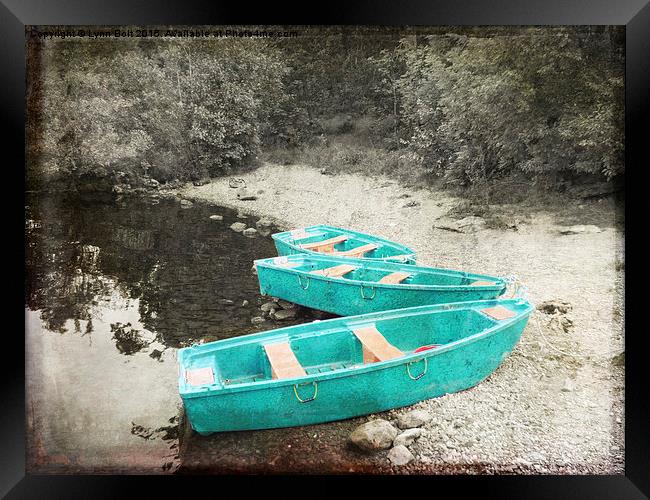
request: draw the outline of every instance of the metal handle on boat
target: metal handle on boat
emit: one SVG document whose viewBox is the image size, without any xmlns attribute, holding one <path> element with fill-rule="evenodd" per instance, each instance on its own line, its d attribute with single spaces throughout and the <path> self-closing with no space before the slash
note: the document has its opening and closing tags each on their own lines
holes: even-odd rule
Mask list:
<svg viewBox="0 0 650 500">
<path fill-rule="evenodd" d="M 300 286 L 303 290 L 307 290 L 309 288 L 310 282 L 310 278 L 311 277 L 307 276 L 306 286 L 303 286 L 302 277 L 300 274 L 297 274 L 298 281 Z"/>
<path fill-rule="evenodd" d="M 360 293 L 362 298 L 368 300 L 373 300 L 376 294 L 376 288 L 374 287 L 370 287 L 372 290 L 372 295 L 368 296 L 367 297 L 364 293 L 364 284 L 360 285 Z"/>
<path fill-rule="evenodd" d="M 408 376 L 413 380 L 418 380 L 424 376 L 427 372 L 428 368 L 428 361 L 427 357 L 417 361 L 414 361 L 407 363 L 406 367 Z M 422 373 L 415 377 L 411 374 L 410 369 L 410 365 L 416 363 L 420 362 L 418 361 L 424 361 L 424 369 Z"/>
<path fill-rule="evenodd" d="M 312 397 L 306 399 L 302 399 L 298 394 L 297 387 L 302 385 L 306 385 L 310 383 L 307 382 L 308 383 L 297 384 L 293 386 L 294 393 L 296 398 L 297 398 L 300 403 L 306 403 L 315 400 L 318 394 L 318 387 L 317 382 L 313 381 L 315 382 L 311 382 L 314 388 L 314 392 Z"/>
</svg>

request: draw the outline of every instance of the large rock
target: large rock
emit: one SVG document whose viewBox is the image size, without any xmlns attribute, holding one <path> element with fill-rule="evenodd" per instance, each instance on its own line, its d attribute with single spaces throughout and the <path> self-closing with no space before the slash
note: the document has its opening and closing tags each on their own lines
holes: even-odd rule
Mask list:
<svg viewBox="0 0 650 500">
<path fill-rule="evenodd" d="M 387 421 L 382 419 L 376 419 L 363 424 L 356 428 L 350 435 L 350 441 L 359 448 L 365 451 L 376 451 L 390 448 L 395 438 L 398 434 L 398 430 Z"/>
<path fill-rule="evenodd" d="M 246 224 L 241 222 L 234 222 L 230 227 L 233 231 L 238 232 L 243 232 L 246 228 Z"/>
<path fill-rule="evenodd" d="M 243 201 L 250 200 L 255 200 L 257 199 L 257 195 L 253 192 L 249 190 L 246 188 L 239 188 L 237 191 L 237 197 L 238 199 Z"/>
<path fill-rule="evenodd" d="M 432 416 L 427 412 L 423 410 L 412 410 L 405 414 L 398 417 L 397 425 L 402 429 L 407 429 L 411 428 L 420 427 L 424 425 L 432 420 Z"/>
<path fill-rule="evenodd" d="M 417 439 L 422 435 L 422 429 L 418 428 L 411 428 L 403 432 L 396 437 L 393 443 L 394 446 L 404 445 L 405 446 L 409 446 Z"/>
<path fill-rule="evenodd" d="M 563 227 L 558 230 L 559 234 L 564 235 L 587 234 L 599 233 L 603 230 L 594 225 L 573 225 L 575 226 Z"/>
<path fill-rule="evenodd" d="M 402 466 L 407 464 L 411 462 L 415 458 L 413 454 L 403 445 L 398 445 L 391 449 L 388 454 L 388 458 L 393 465 Z"/>
</svg>

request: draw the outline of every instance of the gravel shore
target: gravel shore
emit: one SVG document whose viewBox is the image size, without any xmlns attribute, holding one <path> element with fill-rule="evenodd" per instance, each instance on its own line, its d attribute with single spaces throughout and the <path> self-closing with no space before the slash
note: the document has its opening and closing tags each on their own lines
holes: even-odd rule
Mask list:
<svg viewBox="0 0 650 500">
<path fill-rule="evenodd" d="M 226 177 L 202 186 L 188 186 L 176 192 L 183 198 L 231 207 L 273 221 L 286 230 L 321 223 L 351 228 L 398 241 L 416 249 L 419 264 L 504 276 L 513 274 L 528 287 L 529 298 L 535 305 L 552 299 L 570 303 L 569 312 L 552 315 L 536 310 L 514 351 L 488 379 L 471 389 L 377 415 L 303 428 L 237 433 L 197 440 L 182 458 L 184 471 L 260 471 L 442 473 L 620 474 L 624 472 L 623 410 L 624 367 L 615 356 L 624 350 L 623 320 L 623 234 L 615 225 L 615 203 L 610 199 L 571 202 L 552 211 L 504 205 L 498 208 L 513 222 L 509 229 L 489 229 L 489 225 L 476 227 L 474 232 L 456 232 L 433 227 L 463 200 L 438 191 L 405 187 L 388 178 L 353 175 L 328 176 L 306 166 L 280 166 L 267 164 L 253 172 L 240 176 L 257 199 L 241 201 Z M 406 466 L 392 466 L 385 451 L 366 456 L 351 449 L 346 439 L 353 428 L 377 416 L 393 422 L 413 407 L 430 412 L 434 419 L 425 425 L 422 436 L 409 447 L 416 459 Z M 574 224 L 597 224 L 599 231 L 564 235 L 559 230 Z"/>
</svg>

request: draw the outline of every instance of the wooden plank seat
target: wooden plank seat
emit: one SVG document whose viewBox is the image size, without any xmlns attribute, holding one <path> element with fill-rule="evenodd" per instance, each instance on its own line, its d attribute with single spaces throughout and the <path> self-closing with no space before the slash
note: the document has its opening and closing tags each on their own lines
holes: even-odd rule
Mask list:
<svg viewBox="0 0 650 500">
<path fill-rule="evenodd" d="M 202 368 L 188 369 L 185 373 L 185 378 L 188 384 L 194 386 L 209 385 L 214 384 L 215 380 L 214 377 L 214 373 L 211 367 L 206 367 Z"/>
<path fill-rule="evenodd" d="M 386 259 L 390 259 L 399 262 L 399 261 L 403 261 L 407 259 L 413 257 L 405 254 L 398 254 L 400 255 L 395 255 L 383 257 Z"/>
<path fill-rule="evenodd" d="M 334 254 L 339 256 L 356 257 L 362 257 L 366 253 L 373 250 L 377 249 L 378 245 L 370 243 L 350 250 L 337 252 L 333 252 Z"/>
<path fill-rule="evenodd" d="M 339 277 L 344 275 L 356 269 L 356 267 L 348 264 L 339 265 L 320 270 L 315 270 L 310 272 L 310 274 L 321 275 L 327 277 Z"/>
<path fill-rule="evenodd" d="M 492 281 L 483 281 L 479 280 L 472 283 L 468 286 L 487 286 L 496 285 L 496 283 Z"/>
<path fill-rule="evenodd" d="M 410 276 L 411 274 L 403 272 L 394 272 L 381 278 L 377 283 L 388 284 L 396 284 L 400 283 Z"/>
<path fill-rule="evenodd" d="M 273 259 L 273 264 L 280 267 L 290 268 L 295 267 L 301 266 L 303 263 L 298 261 L 294 262 L 290 262 L 287 257 L 288 256 L 281 256 Z"/>
<path fill-rule="evenodd" d="M 320 241 L 311 243 L 302 244 L 299 246 L 303 249 L 310 250 L 318 252 L 326 253 L 330 253 L 334 252 L 334 245 L 341 243 L 349 239 L 348 235 L 340 235 L 335 237 Z"/>
<path fill-rule="evenodd" d="M 391 359 L 403 356 L 404 353 L 388 342 L 378 330 L 373 325 L 352 330 L 354 334 L 362 342 L 363 356 L 364 363 L 372 363 Z"/>
<path fill-rule="evenodd" d="M 499 321 L 510 318 L 516 316 L 516 312 L 499 305 L 494 307 L 490 308 L 481 309 L 481 312 Z"/>
<path fill-rule="evenodd" d="M 292 378 L 306 375 L 305 371 L 297 359 L 288 342 L 281 342 L 277 343 L 264 345 L 264 349 L 272 368 L 272 378 L 277 379 Z"/>
</svg>

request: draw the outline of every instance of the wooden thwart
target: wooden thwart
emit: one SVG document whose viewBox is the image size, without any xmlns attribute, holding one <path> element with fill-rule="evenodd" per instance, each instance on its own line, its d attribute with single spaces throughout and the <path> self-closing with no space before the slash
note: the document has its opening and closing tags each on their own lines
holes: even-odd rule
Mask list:
<svg viewBox="0 0 650 500">
<path fill-rule="evenodd" d="M 311 271 L 310 274 L 322 275 L 328 277 L 339 277 L 344 275 L 356 269 L 357 268 L 353 266 L 348 264 L 343 264 L 320 270 Z"/>
<path fill-rule="evenodd" d="M 472 283 L 468 286 L 485 286 L 496 285 L 496 283 L 492 281 L 476 281 Z"/>
<path fill-rule="evenodd" d="M 213 371 L 211 367 L 204 367 L 206 368 L 189 369 L 186 371 L 185 376 L 187 383 L 193 386 L 209 385 L 214 383 L 214 375 Z"/>
<path fill-rule="evenodd" d="M 318 252 L 326 253 L 330 253 L 334 252 L 334 245 L 344 242 L 348 239 L 348 235 L 341 235 L 325 240 L 317 242 L 303 244 L 299 246 L 303 249 L 310 250 Z"/>
<path fill-rule="evenodd" d="M 373 326 L 367 326 L 352 331 L 361 342 L 363 350 L 363 359 L 364 363 L 371 363 L 383 361 L 403 356 L 404 353 L 388 342 L 378 330 Z"/>
<path fill-rule="evenodd" d="M 396 284 L 400 283 L 411 275 L 409 273 L 401 272 L 394 272 L 381 278 L 377 283 L 388 284 Z"/>
<path fill-rule="evenodd" d="M 413 257 L 405 254 L 401 254 L 399 255 L 394 255 L 385 257 L 385 259 L 395 260 L 398 261 L 402 261 L 408 258 L 409 258 Z"/>
<path fill-rule="evenodd" d="M 366 253 L 373 250 L 377 249 L 378 245 L 370 243 L 350 250 L 338 252 L 334 252 L 335 255 L 351 257 L 362 257 Z"/>
<path fill-rule="evenodd" d="M 516 312 L 499 305 L 494 307 L 490 308 L 481 309 L 481 312 L 497 320 L 502 320 L 510 318 L 516 316 Z"/>
<path fill-rule="evenodd" d="M 272 378 L 277 379 L 292 378 L 306 375 L 305 371 L 297 359 L 288 342 L 277 343 L 264 345 L 264 348 L 272 368 Z"/>
</svg>

